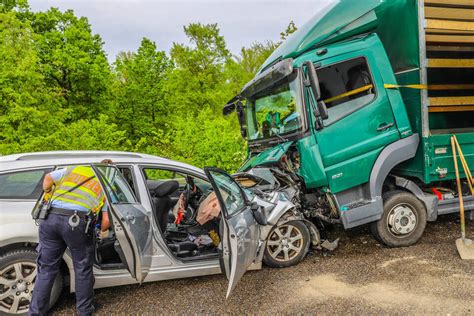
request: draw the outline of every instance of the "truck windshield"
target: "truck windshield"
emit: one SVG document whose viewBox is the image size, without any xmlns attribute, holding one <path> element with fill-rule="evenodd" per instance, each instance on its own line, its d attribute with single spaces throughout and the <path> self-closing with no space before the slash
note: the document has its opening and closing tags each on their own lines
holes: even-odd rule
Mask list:
<svg viewBox="0 0 474 316">
<path fill-rule="evenodd" d="M 297 69 L 291 75 L 265 90 L 247 99 L 246 108 L 246 118 L 249 140 L 257 140 L 269 138 L 274 136 L 287 134 L 295 131 L 301 129 L 303 122 L 303 107 L 301 97 L 300 82 Z"/>
</svg>

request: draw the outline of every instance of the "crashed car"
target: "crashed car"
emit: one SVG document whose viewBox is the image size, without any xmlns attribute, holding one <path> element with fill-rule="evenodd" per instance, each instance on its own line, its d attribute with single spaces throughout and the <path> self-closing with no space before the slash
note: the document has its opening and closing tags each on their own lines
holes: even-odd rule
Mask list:
<svg viewBox="0 0 474 316">
<path fill-rule="evenodd" d="M 32 210 L 39 206 L 42 196 L 42 180 L 46 174 L 58 168 L 73 165 L 87 165 L 93 168 L 107 196 L 113 226 L 108 238 L 96 240 L 96 258 L 94 268 L 96 288 L 213 274 L 224 272 L 229 279 L 228 296 L 247 269 L 259 269 L 263 263 L 271 267 L 287 267 L 298 263 L 304 258 L 310 246 L 320 247 L 321 240 L 316 226 L 303 218 L 294 202 L 294 189 L 269 170 L 230 175 L 216 168 L 199 169 L 190 165 L 155 156 L 136 153 L 96 151 L 61 151 L 11 155 L 0 158 L 0 313 L 21 314 L 27 312 L 36 275 L 36 248 L 38 241 L 37 227 L 31 217 Z M 51 306 L 55 303 L 64 286 L 74 292 L 74 271 L 70 254 L 67 250 L 62 261 L 61 274 L 57 276 L 51 296 Z M 113 159 L 114 166 L 99 165 L 104 158 Z"/>
</svg>

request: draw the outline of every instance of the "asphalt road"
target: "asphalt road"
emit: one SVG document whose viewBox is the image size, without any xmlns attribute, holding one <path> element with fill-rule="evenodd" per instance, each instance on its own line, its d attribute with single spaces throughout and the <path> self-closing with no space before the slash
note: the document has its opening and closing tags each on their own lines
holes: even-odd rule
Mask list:
<svg viewBox="0 0 474 316">
<path fill-rule="evenodd" d="M 332 231 L 332 235 L 341 235 L 340 247 L 330 255 L 312 253 L 299 265 L 285 269 L 265 269 L 246 273 L 229 299 L 224 299 L 228 280 L 222 275 L 192 278 L 96 290 L 96 299 L 101 303 L 99 314 L 151 314 L 252 313 L 274 313 L 363 314 L 474 314 L 474 261 L 464 261 L 459 258 L 454 242 L 459 236 L 459 224 L 455 216 L 441 218 L 437 223 L 428 223 L 427 229 L 421 241 L 416 245 L 408 248 L 388 249 L 377 243 L 365 229 L 349 232 Z M 70 294 L 64 294 L 53 311 L 57 315 L 74 312 L 74 297 Z M 467 221 L 467 233 L 474 239 L 474 221 Z"/>
</svg>

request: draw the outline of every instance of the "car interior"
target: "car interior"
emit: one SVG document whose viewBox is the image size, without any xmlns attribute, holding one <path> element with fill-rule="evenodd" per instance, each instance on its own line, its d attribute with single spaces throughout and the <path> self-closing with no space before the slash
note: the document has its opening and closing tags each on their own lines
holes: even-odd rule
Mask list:
<svg viewBox="0 0 474 316">
<path fill-rule="evenodd" d="M 207 181 L 188 174 L 180 173 L 174 171 L 152 168 L 144 168 L 142 171 L 146 181 L 148 191 L 151 201 L 155 226 L 173 255 L 183 261 L 213 258 L 218 256 L 218 246 L 220 242 L 219 231 L 220 217 L 212 218 L 201 224 L 197 221 L 199 207 L 205 199 L 214 193 L 211 184 Z M 112 231 L 109 237 L 104 239 L 96 239 L 96 263 L 103 269 L 123 268 L 125 259 L 118 242 Z M 131 188 L 135 190 L 132 177 L 128 168 L 119 168 Z"/>
<path fill-rule="evenodd" d="M 213 191 L 211 184 L 205 180 L 189 175 L 168 170 L 150 169 L 144 168 L 143 172 L 146 179 L 148 191 L 151 198 L 155 222 L 159 230 L 168 247 L 175 256 L 183 260 L 210 258 L 217 256 L 217 247 L 220 241 L 219 236 L 219 218 L 214 218 L 201 225 L 197 220 L 198 211 L 201 204 Z"/>
</svg>

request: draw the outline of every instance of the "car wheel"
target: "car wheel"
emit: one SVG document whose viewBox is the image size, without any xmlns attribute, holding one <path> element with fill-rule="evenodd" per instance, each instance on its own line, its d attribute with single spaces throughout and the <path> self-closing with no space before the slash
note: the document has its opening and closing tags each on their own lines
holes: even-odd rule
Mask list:
<svg viewBox="0 0 474 316">
<path fill-rule="evenodd" d="M 37 272 L 37 263 L 36 265 L 37 252 L 31 249 L 22 249 L 11 251 L 0 257 L 0 314 L 19 315 L 27 314 L 31 299 Z M 60 296 L 63 286 L 63 278 L 61 273 L 58 274 L 53 285 L 50 300 L 50 308 L 54 305 Z"/>
<path fill-rule="evenodd" d="M 287 267 L 295 265 L 301 261 L 308 251 L 310 239 L 310 233 L 306 225 L 301 221 L 291 221 L 275 227 L 270 231 L 267 240 L 263 260 L 263 261 L 267 266 L 277 268 Z"/>
<path fill-rule="evenodd" d="M 427 220 L 427 215 L 425 206 L 417 197 L 410 193 L 403 191 L 393 191 L 384 195 L 383 202 L 383 211 L 382 218 L 375 222 L 371 223 L 371 231 L 375 238 L 382 243 L 390 247 L 403 247 L 415 244 L 421 237 L 425 229 Z"/>
</svg>

